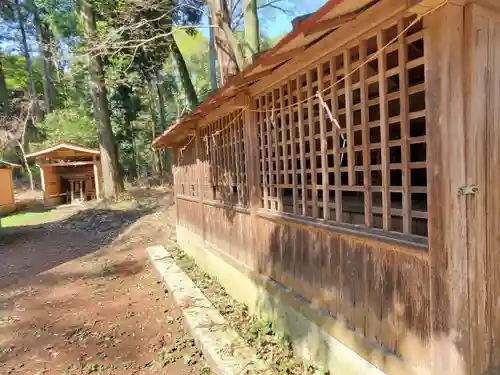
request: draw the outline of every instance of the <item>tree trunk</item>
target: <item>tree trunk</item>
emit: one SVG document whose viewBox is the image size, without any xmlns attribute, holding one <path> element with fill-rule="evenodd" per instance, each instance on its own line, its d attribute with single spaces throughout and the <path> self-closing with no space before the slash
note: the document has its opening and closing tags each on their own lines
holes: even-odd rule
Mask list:
<svg viewBox="0 0 500 375">
<path fill-rule="evenodd" d="M 3 70 L 1 58 L 1 54 L 0 56 L 0 104 L 2 111 L 2 112 L 5 116 L 9 116 L 10 114 L 10 105 L 8 88 L 7 87 L 5 77 Z"/>
<path fill-rule="evenodd" d="M 133 126 L 129 119 L 126 118 L 126 126 L 127 132 L 126 130 L 127 137 L 131 142 L 132 148 L 132 152 L 130 160 L 130 163 L 128 167 L 128 174 L 129 180 L 134 181 L 132 180 L 137 179 L 138 175 L 137 166 L 137 154 L 136 149 L 135 136 Z"/>
<path fill-rule="evenodd" d="M 225 84 L 231 76 L 233 76 L 242 68 L 243 64 L 242 54 L 237 41 L 233 34 L 229 24 L 230 16 L 227 4 L 227 0 L 208 0 L 208 4 L 210 9 L 211 19 L 213 23 L 211 27 L 214 31 L 215 42 L 217 53 L 217 58 L 219 63 L 220 81 L 221 87 Z M 241 61 L 241 66 L 238 62 L 238 56 Z"/>
<path fill-rule="evenodd" d="M 15 0 L 16 15 L 18 20 L 19 29 L 21 34 L 21 38 L 23 53 L 25 58 L 29 84 L 29 88 L 33 109 L 34 117 L 35 121 L 41 118 L 41 113 L 38 101 L 33 71 L 33 66 L 30 53 L 25 30 L 23 14 L 22 15 L 21 6 L 19 0 Z"/>
<path fill-rule="evenodd" d="M 100 55 L 89 56 L 89 63 L 91 83 L 91 92 L 94 105 L 95 117 L 100 146 L 103 181 L 103 195 L 105 199 L 114 198 L 124 190 L 123 181 L 121 177 L 117 148 L 114 135 L 112 131 L 107 96 L 107 92 L 104 79 L 104 73 L 102 60 Z M 82 15 L 84 21 L 85 33 L 88 43 L 92 43 L 97 33 L 95 14 L 91 4 L 86 0 L 81 0 Z"/>
<path fill-rule="evenodd" d="M 155 94 L 153 88 L 154 84 L 150 80 L 148 83 L 149 98 L 150 110 L 152 120 L 151 124 L 152 136 L 152 142 L 157 136 L 157 131 L 156 133 L 157 125 L 157 116 L 155 108 Z M 160 176 L 162 171 L 159 150 L 155 148 L 152 150 L 153 172 Z"/>
<path fill-rule="evenodd" d="M 161 129 L 165 130 L 167 125 L 166 122 L 165 105 L 165 101 L 161 76 L 158 71 L 157 75 L 156 86 L 158 99 L 160 118 L 162 124 Z M 172 165 L 171 161 L 172 159 L 170 155 L 172 150 L 167 149 L 159 151 L 160 159 L 162 163 L 162 171 L 167 173 L 167 175 L 171 175 L 172 169 Z"/>
<path fill-rule="evenodd" d="M 170 35 L 171 40 L 170 41 L 171 48 L 173 55 L 175 61 L 177 66 L 184 91 L 189 104 L 190 108 L 193 109 L 198 105 L 198 97 L 190 76 L 186 63 L 182 54 L 180 51 L 173 35 Z"/>
<path fill-rule="evenodd" d="M 19 141 L 18 139 L 17 144 L 20 150 L 23 161 L 24 166 L 27 172 L 29 177 L 30 188 L 33 192 L 34 190 L 34 185 L 33 176 L 27 160 L 25 150 L 23 144 L 23 140 Z"/>
<path fill-rule="evenodd" d="M 166 124 L 165 103 L 163 91 L 161 81 L 162 83 L 162 78 L 159 72 L 156 73 L 155 82 L 155 86 L 156 92 L 158 99 L 158 103 L 160 122 L 160 127 L 162 130 L 165 128 Z"/>
<path fill-rule="evenodd" d="M 210 72 L 211 90 L 214 91 L 218 88 L 217 82 L 217 69 L 216 65 L 217 59 L 217 53 L 215 43 L 215 32 L 214 27 L 209 27 L 209 54 Z M 209 18 L 209 25 L 213 25 L 211 16 Z"/>
<path fill-rule="evenodd" d="M 244 29 L 245 39 L 245 56 L 247 63 L 251 63 L 257 58 L 260 51 L 259 23 L 257 13 L 257 0 L 244 0 L 244 23 L 245 31 Z"/>
<path fill-rule="evenodd" d="M 43 65 L 43 77 L 44 99 L 46 113 L 52 112 L 55 104 L 56 96 L 55 94 L 54 77 L 51 46 L 52 40 L 51 30 L 49 29 L 44 20 L 42 20 L 35 5 L 33 5 L 33 10 L 39 48 L 39 52 L 42 57 Z"/>
</svg>

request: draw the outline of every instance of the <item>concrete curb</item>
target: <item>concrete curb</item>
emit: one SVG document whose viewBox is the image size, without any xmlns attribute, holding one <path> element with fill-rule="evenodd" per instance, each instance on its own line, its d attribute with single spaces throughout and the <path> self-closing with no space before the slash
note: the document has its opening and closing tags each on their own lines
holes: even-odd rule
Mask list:
<svg viewBox="0 0 500 375">
<path fill-rule="evenodd" d="M 257 358 L 256 352 L 246 344 L 234 329 L 230 328 L 223 317 L 186 274 L 177 265 L 172 257 L 163 246 L 155 246 L 147 249 L 149 257 L 176 303 L 181 309 L 189 330 L 198 346 L 214 372 L 219 375 L 237 375 L 261 373 L 268 368 L 263 361 Z"/>
</svg>

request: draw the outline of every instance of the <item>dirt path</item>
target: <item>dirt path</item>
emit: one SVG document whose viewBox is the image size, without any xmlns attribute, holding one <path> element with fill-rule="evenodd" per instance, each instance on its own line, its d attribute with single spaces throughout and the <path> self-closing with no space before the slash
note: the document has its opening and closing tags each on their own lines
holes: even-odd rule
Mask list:
<svg viewBox="0 0 500 375">
<path fill-rule="evenodd" d="M 13 231 L 0 232 L 0 353 L 0 374 L 177 374 L 181 375 L 210 373 L 189 335 L 185 333 L 179 311 L 165 293 L 158 277 L 150 267 L 145 250 L 148 245 L 161 243 L 175 234 L 167 222 L 172 220 L 172 210 L 154 208 L 151 201 L 167 207 L 170 197 L 154 192 L 141 192 L 140 201 L 150 200 L 147 205 L 110 210 L 104 209 L 84 211 L 60 221 Z"/>
</svg>

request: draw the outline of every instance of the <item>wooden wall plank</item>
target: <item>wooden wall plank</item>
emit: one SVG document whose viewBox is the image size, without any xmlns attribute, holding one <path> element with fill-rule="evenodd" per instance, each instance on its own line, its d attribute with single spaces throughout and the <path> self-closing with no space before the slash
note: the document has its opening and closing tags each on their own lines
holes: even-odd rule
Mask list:
<svg viewBox="0 0 500 375">
<path fill-rule="evenodd" d="M 488 108 L 486 144 L 487 154 L 487 167 L 486 174 L 487 184 L 486 189 L 487 195 L 487 248 L 487 256 L 485 260 L 487 266 L 488 282 L 487 299 L 489 303 L 487 315 L 489 319 L 488 330 L 490 334 L 490 367 L 500 366 L 500 317 L 498 311 L 500 296 L 500 279 L 498 268 L 500 261 L 500 239 L 498 232 L 500 225 L 500 198 L 497 190 L 500 185 L 500 177 L 498 172 L 500 168 L 500 108 L 498 104 L 500 100 L 500 12 L 495 13 L 487 12 L 491 18 L 489 24 L 488 67 L 489 75 L 488 80 L 489 84 L 487 98 Z M 478 272 L 483 270 L 479 268 Z"/>
<path fill-rule="evenodd" d="M 433 352 L 433 374 L 468 374 L 470 362 L 469 318 L 468 279 L 466 212 L 465 199 L 457 193 L 457 189 L 465 183 L 465 136 L 463 64 L 464 58 L 463 42 L 464 28 L 464 14 L 462 6 L 447 4 L 424 19 L 424 28 L 426 76 L 426 117 L 428 140 L 428 161 L 429 165 L 428 188 L 429 242 L 431 261 L 431 308 Z"/>
<path fill-rule="evenodd" d="M 488 301 L 487 294 L 487 238 L 487 188 L 486 184 L 487 168 L 487 148 L 481 145 L 487 144 L 488 82 L 487 70 L 488 62 L 488 33 L 488 18 L 480 15 L 476 10 L 476 6 L 468 6 L 465 11 L 465 28 L 466 80 L 466 91 L 470 105 L 466 109 L 466 126 L 465 130 L 466 150 L 465 160 L 466 164 L 466 184 L 478 186 L 479 190 L 477 194 L 466 198 L 466 205 L 468 221 L 467 228 L 467 247 L 475 251 L 469 251 L 469 259 L 470 321 L 474 323 L 474 328 L 471 332 L 471 368 L 474 373 L 482 374 L 488 369 L 490 357 L 490 338 L 487 305 Z"/>
</svg>

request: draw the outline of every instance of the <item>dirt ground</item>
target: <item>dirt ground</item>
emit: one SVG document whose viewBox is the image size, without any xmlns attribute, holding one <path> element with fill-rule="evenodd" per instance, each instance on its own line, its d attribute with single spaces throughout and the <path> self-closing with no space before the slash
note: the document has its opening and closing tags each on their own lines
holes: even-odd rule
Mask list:
<svg viewBox="0 0 500 375">
<path fill-rule="evenodd" d="M 175 237 L 173 209 L 168 209 L 172 200 L 170 194 L 161 190 L 143 189 L 134 192 L 135 199 L 107 207 L 101 206 L 85 210 L 61 208 L 61 218 L 56 221 L 0 230 L 0 374 L 177 374 L 181 375 L 210 373 L 192 339 L 185 331 L 180 313 L 168 296 L 148 260 L 145 248 L 150 245 L 161 244 Z"/>
</svg>

